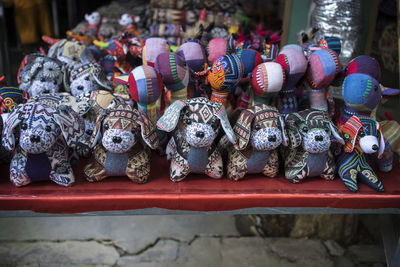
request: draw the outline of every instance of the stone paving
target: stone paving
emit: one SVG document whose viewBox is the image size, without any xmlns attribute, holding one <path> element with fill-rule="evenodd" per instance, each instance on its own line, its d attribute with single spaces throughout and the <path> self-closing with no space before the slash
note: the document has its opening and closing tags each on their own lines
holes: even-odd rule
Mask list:
<svg viewBox="0 0 400 267">
<path fill-rule="evenodd" d="M 169 215 L 155 216 L 110 216 L 44 217 L 0 218 L 0 266 L 144 266 L 230 266 L 261 266 L 265 267 L 294 266 L 327 266 L 357 267 L 359 266 L 382 267 L 386 265 L 382 245 L 360 244 L 343 247 L 333 240 L 314 240 L 287 238 L 242 237 L 236 229 L 233 215 Z"/>
</svg>

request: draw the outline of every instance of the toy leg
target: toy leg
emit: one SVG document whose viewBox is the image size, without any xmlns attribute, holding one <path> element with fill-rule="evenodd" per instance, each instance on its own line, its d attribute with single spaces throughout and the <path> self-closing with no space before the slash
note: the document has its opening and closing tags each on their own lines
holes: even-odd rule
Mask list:
<svg viewBox="0 0 400 267">
<path fill-rule="evenodd" d="M 176 153 L 172 155 L 170 167 L 170 179 L 174 182 L 178 182 L 183 180 L 189 173 L 190 172 L 189 165 L 186 159 L 185 159 L 178 153 Z"/>
<path fill-rule="evenodd" d="M 25 169 L 26 164 L 27 160 L 25 153 L 21 151 L 21 150 L 18 146 L 14 156 L 11 161 L 10 166 L 10 180 L 15 186 L 20 187 L 29 184 L 31 181 L 26 172 Z"/>
<path fill-rule="evenodd" d="M 359 160 L 357 155 L 353 153 L 345 153 L 340 156 L 344 157 L 339 161 L 338 162 L 338 172 L 340 177 L 344 184 L 350 191 L 354 192 L 358 191 L 357 180 L 357 175 L 359 167 Z"/>
<path fill-rule="evenodd" d="M 227 175 L 230 180 L 237 181 L 241 180 L 245 175 L 247 172 L 247 158 L 244 157 L 241 152 L 236 150 L 230 147 L 229 156 L 227 170 Z"/>
<path fill-rule="evenodd" d="M 306 162 L 307 156 L 308 155 L 303 152 L 298 150 L 292 150 L 288 153 L 284 152 L 285 156 L 285 176 L 289 181 L 293 183 L 297 183 L 299 182 L 307 176 L 307 167 Z"/>
<path fill-rule="evenodd" d="M 223 174 L 223 164 L 222 157 L 218 150 L 216 148 L 213 153 L 209 156 L 209 160 L 205 170 L 205 175 L 206 173 L 209 177 L 217 179 L 221 178 Z"/>
<path fill-rule="evenodd" d="M 150 163 L 151 159 L 149 150 L 143 150 L 138 153 L 130 157 L 129 157 L 127 166 L 126 170 L 126 174 L 131 181 L 138 183 L 145 183 L 147 180 L 150 174 Z"/>
<path fill-rule="evenodd" d="M 358 173 L 358 177 L 362 183 L 363 183 L 378 191 L 383 192 L 384 190 L 382 183 L 379 181 L 376 175 L 370 166 L 366 161 L 365 157 L 361 157 L 360 160 L 360 172 Z"/>
<path fill-rule="evenodd" d="M 328 180 L 332 180 L 335 178 L 336 166 L 336 165 L 333 158 L 332 154 L 328 151 L 327 159 L 326 164 L 326 166 L 323 172 L 320 176 L 325 179 Z"/>
<path fill-rule="evenodd" d="M 66 160 L 62 161 L 59 161 L 55 162 L 54 159 L 51 163 L 52 167 L 52 171 L 50 173 L 50 180 L 51 180 L 60 185 L 65 186 L 70 186 L 74 183 L 75 179 L 70 163 Z"/>
<path fill-rule="evenodd" d="M 278 174 L 279 170 L 279 165 L 278 154 L 276 150 L 272 151 L 271 151 L 269 156 L 268 161 L 266 165 L 263 170 L 263 174 L 266 176 L 270 177 L 274 177 Z"/>
<path fill-rule="evenodd" d="M 96 159 L 95 158 L 92 162 L 85 166 L 84 171 L 84 175 L 89 182 L 96 182 L 100 181 L 104 179 L 108 176 L 106 172 L 106 169 L 96 161 Z"/>
</svg>

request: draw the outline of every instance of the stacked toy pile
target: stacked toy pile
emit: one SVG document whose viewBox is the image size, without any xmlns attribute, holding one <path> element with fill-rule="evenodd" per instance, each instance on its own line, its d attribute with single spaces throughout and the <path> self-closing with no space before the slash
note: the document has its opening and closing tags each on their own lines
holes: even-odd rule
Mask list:
<svg viewBox="0 0 400 267">
<path fill-rule="evenodd" d="M 15 186 L 22 186 L 38 180 L 49 179 L 63 186 L 71 186 L 75 179 L 71 165 L 81 158 L 91 158 L 82 172 L 89 182 L 99 181 L 110 176 L 126 176 L 134 182 L 145 183 L 151 176 L 151 149 L 156 150 L 170 161 L 170 179 L 175 182 L 181 181 L 190 173 L 201 173 L 213 178 L 222 178 L 225 171 L 228 178 L 235 181 L 243 179 L 247 173 L 260 173 L 269 177 L 277 176 L 281 167 L 290 182 L 297 183 L 308 177 L 321 177 L 330 181 L 338 175 L 349 190 L 358 191 L 357 183 L 362 182 L 379 191 L 383 191 L 383 184 L 374 173 L 374 167 L 385 172 L 392 170 L 394 151 L 398 151 L 398 138 L 393 138 L 399 126 L 384 122 L 391 137 L 386 140 L 384 131 L 373 115 L 383 96 L 399 94 L 399 90 L 384 87 L 379 83 L 380 67 L 376 60 L 367 56 L 358 56 L 344 68 L 339 61 L 340 40 L 328 36 L 315 43 L 304 37 L 299 44 L 286 45 L 279 51 L 280 32 L 273 33 L 263 30 L 261 26 L 251 34 L 210 38 L 200 25 L 200 33 L 190 37 L 172 52 L 170 43 L 164 38 L 139 36 L 135 24 L 137 20 L 128 14 L 121 15 L 120 21 L 123 31 L 108 39 L 98 36 L 99 14 L 87 14 L 88 26 L 84 33 L 77 35 L 70 32 L 67 39 L 57 40 L 44 36 L 50 45 L 48 52 L 28 54 L 24 59 L 19 70 L 18 87 L 5 87 L 0 88 L 2 122 L 2 162 L 10 161 L 11 154 L 3 151 L 12 151 L 10 178 Z M 332 82 L 343 84 L 343 97 L 345 104 L 343 110 L 336 109 L 328 88 Z"/>
</svg>

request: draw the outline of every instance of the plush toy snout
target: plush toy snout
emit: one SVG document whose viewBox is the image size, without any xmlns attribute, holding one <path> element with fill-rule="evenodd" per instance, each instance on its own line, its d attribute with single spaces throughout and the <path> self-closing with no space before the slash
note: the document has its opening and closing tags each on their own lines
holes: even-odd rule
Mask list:
<svg viewBox="0 0 400 267">
<path fill-rule="evenodd" d="M 359 141 L 360 146 L 363 152 L 367 154 L 372 154 L 378 151 L 379 147 L 379 143 L 377 137 L 372 135 L 366 135 L 368 136 L 361 137 Z"/>
<path fill-rule="evenodd" d="M 102 139 L 102 143 L 105 149 L 111 152 L 116 153 L 124 153 L 128 151 L 136 142 L 135 137 L 132 132 L 128 131 L 129 130 L 115 129 L 109 129 L 105 131 Z"/>
<path fill-rule="evenodd" d="M 57 139 L 61 132 L 59 127 L 54 125 L 52 126 L 47 125 L 45 129 L 39 128 L 40 127 L 32 128 L 25 128 L 26 124 L 23 123 L 21 126 L 20 141 L 20 145 L 23 150 L 28 153 L 33 154 L 38 154 L 43 153 L 50 149 L 55 143 Z"/>
<path fill-rule="evenodd" d="M 209 125 L 205 123 L 190 123 L 192 124 L 186 126 L 185 132 L 186 140 L 190 146 L 201 148 L 202 147 L 210 147 L 213 142 L 216 136 L 216 133 L 213 128 Z"/>
<path fill-rule="evenodd" d="M 268 150 L 272 150 L 278 147 L 282 142 L 282 134 L 280 130 L 276 127 L 266 127 L 255 132 L 251 140 L 251 143 L 253 147 L 257 150 L 263 151 Z"/>
<path fill-rule="evenodd" d="M 325 130 L 320 129 L 310 130 L 307 134 L 306 133 L 303 139 L 303 149 L 308 152 L 311 153 L 319 153 L 326 152 L 329 148 L 331 144 L 330 136 L 328 134 Z"/>
</svg>

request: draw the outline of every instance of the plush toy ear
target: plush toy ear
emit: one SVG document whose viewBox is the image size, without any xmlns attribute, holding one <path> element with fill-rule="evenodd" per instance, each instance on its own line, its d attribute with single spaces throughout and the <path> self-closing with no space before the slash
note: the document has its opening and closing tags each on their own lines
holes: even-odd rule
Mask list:
<svg viewBox="0 0 400 267">
<path fill-rule="evenodd" d="M 281 127 L 282 137 L 282 143 L 284 146 L 288 146 L 288 139 L 287 134 L 285 128 L 285 123 L 283 118 L 280 114 L 278 117 L 279 123 L 280 129 Z"/>
<path fill-rule="evenodd" d="M 97 117 L 95 127 L 93 131 L 92 135 L 90 139 L 90 146 L 91 148 L 95 147 L 97 143 L 101 140 L 101 132 L 102 124 L 104 119 L 107 115 L 108 114 L 107 110 L 105 110 Z"/>
<path fill-rule="evenodd" d="M 331 131 L 331 132 L 335 139 L 339 141 L 342 145 L 345 145 L 345 141 L 344 140 L 340 134 L 339 131 L 335 125 L 331 122 L 329 122 L 329 127 Z"/>
<path fill-rule="evenodd" d="M 15 148 L 15 142 L 14 129 L 18 124 L 22 122 L 23 118 L 21 111 L 23 106 L 24 105 L 19 105 L 9 114 L 7 118 L 3 117 L 3 113 L 2 116 L 5 120 L 3 122 L 2 141 L 3 146 L 6 150 L 11 151 Z"/>
<path fill-rule="evenodd" d="M 60 105 L 57 109 L 53 117 L 56 123 L 60 126 L 62 134 L 66 142 L 69 147 L 75 148 L 84 134 L 85 132 L 85 125 L 83 120 L 78 113 L 74 111 L 70 106 Z"/>
<path fill-rule="evenodd" d="M 66 92 L 71 92 L 70 87 L 70 80 L 69 69 L 70 69 L 69 65 L 66 67 L 64 67 L 63 76 L 63 81 L 64 87 Z"/>
<path fill-rule="evenodd" d="M 112 87 L 110 86 L 110 82 L 107 80 L 105 72 L 99 67 L 93 67 L 91 72 L 92 76 L 97 83 L 102 87 L 108 90 L 112 90 Z"/>
<path fill-rule="evenodd" d="M 148 118 L 145 114 L 141 114 L 138 118 L 138 122 L 141 128 L 141 133 L 142 137 L 145 142 L 150 148 L 154 149 L 158 148 L 159 145 L 159 141 L 157 131 L 155 125 Z"/>
<path fill-rule="evenodd" d="M 287 117 L 286 122 L 286 132 L 288 136 L 288 147 L 291 148 L 295 148 L 301 145 L 302 141 L 302 137 L 296 125 L 296 121 L 300 120 L 299 119 L 298 117 L 293 114 L 291 114 Z"/>
<path fill-rule="evenodd" d="M 176 127 L 178 123 L 180 115 L 180 113 L 185 106 L 186 108 L 186 102 L 185 102 L 181 100 L 178 100 L 168 107 L 162 117 L 159 118 L 157 122 L 157 128 L 161 130 L 166 132 L 170 132 L 174 130 Z"/>
<path fill-rule="evenodd" d="M 377 131 L 379 132 L 380 138 L 379 145 L 378 158 L 382 158 L 381 157 L 385 149 L 385 139 L 379 123 L 377 121 L 376 123 Z"/>
<path fill-rule="evenodd" d="M 240 115 L 233 128 L 233 130 L 237 138 L 237 141 L 235 145 L 234 145 L 236 150 L 242 150 L 246 148 L 250 139 L 251 132 L 252 130 L 251 125 L 255 117 L 254 112 L 254 110 L 250 109 L 244 109 L 240 114 Z"/>
<path fill-rule="evenodd" d="M 233 144 L 237 143 L 236 142 L 236 137 L 234 132 L 229 122 L 226 111 L 223 104 L 218 103 L 214 103 L 216 108 L 216 112 L 215 113 L 216 117 L 220 120 L 221 125 L 229 141 Z"/>
<path fill-rule="evenodd" d="M 356 144 L 356 142 L 358 134 L 362 127 L 362 124 L 360 120 L 357 116 L 353 116 L 349 119 L 348 119 L 346 123 L 341 127 L 341 131 L 343 132 L 344 139 L 345 145 L 344 143 L 344 148 L 345 152 L 349 153 L 353 151 Z"/>
</svg>

